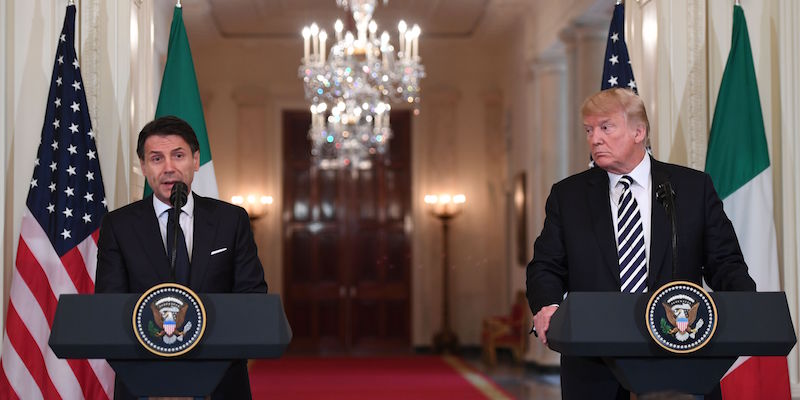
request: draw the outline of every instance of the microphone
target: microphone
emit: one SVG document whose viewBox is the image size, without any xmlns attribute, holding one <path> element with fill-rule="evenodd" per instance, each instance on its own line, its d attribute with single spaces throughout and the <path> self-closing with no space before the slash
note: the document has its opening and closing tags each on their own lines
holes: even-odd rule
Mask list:
<svg viewBox="0 0 800 400">
<path fill-rule="evenodd" d="M 169 199 L 172 206 L 172 211 L 174 214 L 175 225 L 172 233 L 172 242 L 170 258 L 170 273 L 172 282 L 176 281 L 175 267 L 177 254 L 178 233 L 180 228 L 180 216 L 181 208 L 186 204 L 188 196 L 188 187 L 183 181 L 178 181 L 173 184 Z"/>
<path fill-rule="evenodd" d="M 677 272 L 677 220 L 674 201 L 676 194 L 669 181 L 665 181 L 657 186 L 656 191 L 656 198 L 663 206 L 671 222 L 671 233 L 672 255 L 672 279 L 674 282 Z"/>
<path fill-rule="evenodd" d="M 665 181 L 658 185 L 656 189 L 656 196 L 658 201 L 667 208 L 667 206 L 664 202 L 668 201 L 667 196 L 671 197 L 670 201 L 674 201 L 675 193 L 669 181 Z"/>
<path fill-rule="evenodd" d="M 169 200 L 173 208 L 179 209 L 186 204 L 187 199 L 188 195 L 188 187 L 183 181 L 179 181 L 174 183 L 172 188 Z"/>
</svg>

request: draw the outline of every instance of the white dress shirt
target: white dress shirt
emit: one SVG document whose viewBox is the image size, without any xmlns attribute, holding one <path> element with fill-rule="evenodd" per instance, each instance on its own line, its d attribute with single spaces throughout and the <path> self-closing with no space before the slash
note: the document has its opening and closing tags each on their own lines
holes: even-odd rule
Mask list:
<svg viewBox="0 0 800 400">
<path fill-rule="evenodd" d="M 651 166 L 650 158 L 646 153 L 642 161 L 628 174 L 633 180 L 631 187 L 632 193 L 638 204 L 644 233 L 645 243 L 646 263 L 649 274 L 649 269 L 651 229 L 652 187 Z M 607 171 L 609 178 L 609 197 L 611 205 L 611 212 L 615 235 L 615 243 L 618 236 L 618 211 L 619 199 L 622 193 L 622 185 L 617 185 L 622 176 Z"/>
<path fill-rule="evenodd" d="M 194 207 L 193 193 L 187 197 L 187 203 L 182 207 L 180 217 L 180 225 L 185 238 L 190 263 L 192 255 L 194 215 L 193 211 Z M 153 196 L 153 204 L 158 221 L 162 240 L 165 250 L 167 249 L 167 233 L 168 211 L 172 206 L 161 201 L 155 196 Z"/>
</svg>

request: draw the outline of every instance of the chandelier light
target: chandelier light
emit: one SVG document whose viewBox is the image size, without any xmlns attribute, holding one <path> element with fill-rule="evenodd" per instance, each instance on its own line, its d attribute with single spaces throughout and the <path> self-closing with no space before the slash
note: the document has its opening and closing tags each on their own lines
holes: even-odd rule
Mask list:
<svg viewBox="0 0 800 400">
<path fill-rule="evenodd" d="M 340 20 L 336 21 L 332 38 L 315 23 L 303 28 L 304 55 L 298 74 L 304 83 L 305 97 L 311 104 L 312 124 L 308 134 L 312 144 L 312 155 L 318 166 L 323 169 L 344 168 L 370 169 L 375 155 L 386 153 L 392 134 L 390 119 L 391 104 L 404 103 L 412 105 L 417 113 L 420 97 L 419 80 L 425 76 L 424 68 L 420 63 L 418 42 L 421 31 L 418 25 L 408 26 L 403 20 L 398 23 L 398 49 L 390 43 L 391 35 L 385 31 L 378 37 L 377 23 L 372 18 L 377 0 L 337 0 L 337 4 L 351 12 L 356 32 L 344 31 L 344 23 Z M 332 42 L 329 50 L 326 44 L 330 38 Z"/>
</svg>

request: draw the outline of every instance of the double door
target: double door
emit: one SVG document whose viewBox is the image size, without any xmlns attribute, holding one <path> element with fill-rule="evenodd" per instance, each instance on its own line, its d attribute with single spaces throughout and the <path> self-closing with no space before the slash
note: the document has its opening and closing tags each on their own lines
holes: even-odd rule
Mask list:
<svg viewBox="0 0 800 400">
<path fill-rule="evenodd" d="M 310 123 L 309 112 L 286 111 L 283 115 L 284 134 L 283 263 L 285 309 L 294 334 L 290 352 L 318 354 L 327 353 L 378 353 L 410 350 L 410 271 L 411 251 L 407 220 L 410 215 L 410 113 L 394 111 L 391 116 L 394 133 L 388 157 L 378 157 L 370 170 L 323 170 L 315 167 L 310 157 L 311 151 L 307 133 Z"/>
</svg>

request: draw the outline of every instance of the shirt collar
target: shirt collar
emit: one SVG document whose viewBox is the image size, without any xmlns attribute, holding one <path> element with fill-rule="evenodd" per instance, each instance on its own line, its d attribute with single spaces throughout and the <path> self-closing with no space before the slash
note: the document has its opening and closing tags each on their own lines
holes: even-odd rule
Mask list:
<svg viewBox="0 0 800 400">
<path fill-rule="evenodd" d="M 157 218 L 161 216 L 165 212 L 172 208 L 172 206 L 161 201 L 154 195 L 153 198 L 153 204 L 154 208 Z M 192 192 L 191 195 L 187 197 L 187 201 L 181 210 L 186 213 L 190 216 L 193 216 L 194 201 Z"/>
<path fill-rule="evenodd" d="M 614 189 L 622 176 L 627 175 L 633 179 L 634 183 L 646 188 L 646 183 L 650 176 L 651 168 L 651 162 L 649 154 L 645 153 L 645 154 L 642 160 L 631 172 L 622 175 L 608 172 L 610 189 Z"/>
</svg>

